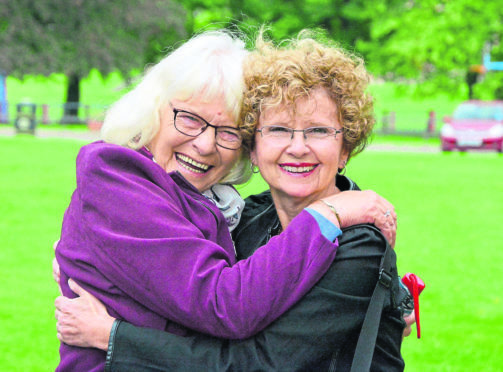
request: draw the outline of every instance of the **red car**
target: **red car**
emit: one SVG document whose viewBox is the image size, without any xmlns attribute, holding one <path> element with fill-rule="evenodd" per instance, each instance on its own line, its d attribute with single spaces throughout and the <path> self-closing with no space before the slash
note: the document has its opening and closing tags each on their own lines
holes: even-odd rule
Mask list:
<svg viewBox="0 0 503 372">
<path fill-rule="evenodd" d="M 480 101 L 472 100 L 461 103 L 456 109 L 452 117 L 448 117 L 444 118 L 445 125 L 441 129 L 440 135 L 442 150 L 445 151 L 477 149 L 495 150 L 503 153 L 503 101 Z"/>
</svg>

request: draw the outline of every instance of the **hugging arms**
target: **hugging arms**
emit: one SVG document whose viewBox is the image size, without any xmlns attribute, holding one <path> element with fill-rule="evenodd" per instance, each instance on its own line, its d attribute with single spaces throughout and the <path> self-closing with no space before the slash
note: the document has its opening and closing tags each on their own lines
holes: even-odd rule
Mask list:
<svg viewBox="0 0 503 372">
<path fill-rule="evenodd" d="M 264 43 L 261 51 L 246 61 L 244 105 L 228 103 L 233 91 L 219 80 L 201 81 L 198 89 L 187 83 L 163 98 L 156 113 L 158 123 L 151 129 L 139 127 L 126 140 L 136 145 L 136 150 L 105 144 L 90 145 L 84 149 L 80 158 L 80 182 L 65 219 L 62 237 L 57 253 L 62 269 L 61 283 L 65 294 L 74 296 L 66 284 L 69 276 L 102 300 L 113 315 L 140 326 L 155 328 L 190 337 L 193 330 L 227 338 L 248 338 L 271 323 L 272 337 L 268 327 L 253 340 L 209 342 L 216 348 L 211 354 L 225 365 L 209 363 L 216 368 L 239 369 L 249 352 L 257 356 L 257 368 L 271 369 L 291 362 L 298 366 L 335 364 L 340 371 L 346 368 L 352 357 L 364 310 L 368 304 L 368 290 L 375 286 L 380 259 L 387 242 L 372 226 L 361 226 L 346 230 L 347 226 L 375 222 L 393 243 L 397 217 L 391 205 L 373 193 L 354 191 L 339 173 L 350 157 L 363 149 L 372 128 L 371 99 L 364 93 L 368 77 L 360 61 L 337 48 L 306 39 L 288 49 L 278 50 Z M 241 182 L 248 154 L 270 187 L 270 195 L 255 203 L 249 198 L 240 227 L 234 230 L 238 258 L 244 259 L 237 264 L 229 234 L 219 210 L 201 194 L 217 182 Z M 395 266 L 393 288 L 385 305 L 379 337 L 384 352 L 376 348 L 375 361 L 384 360 L 387 370 L 404 368 L 399 351 L 404 324 L 395 296 L 400 291 Z M 68 369 L 76 361 L 89 361 L 92 354 L 97 366 L 104 364 L 105 353 L 62 346 L 61 370 Z M 146 75 L 138 90 L 159 91 L 158 83 L 180 64 L 176 52 L 165 59 L 174 63 L 163 70 L 163 61 Z M 136 89 L 110 111 L 104 127 L 105 136 L 115 114 L 134 101 Z M 208 42 L 198 46 L 194 40 L 181 47 L 182 52 L 196 50 L 199 62 Z M 119 322 L 112 345 L 120 345 L 121 334 L 131 328 Z M 181 358 L 186 364 L 165 368 L 185 368 L 201 359 L 195 355 Z M 315 333 L 306 328 L 304 341 L 297 327 L 312 320 Z M 64 334 L 63 317 L 57 317 L 60 335 Z M 207 336 L 199 336 L 193 339 L 207 346 Z M 225 355 L 237 354 L 235 362 L 219 357 Z M 307 293 L 309 293 L 282 317 L 278 317 Z M 247 236 L 261 241 L 238 243 Z M 225 68 L 224 76 L 235 67 L 234 62 Z M 184 348 L 190 338 L 184 338 L 177 347 Z M 301 345 L 311 345 L 312 354 L 304 351 Z M 283 343 L 292 345 L 292 349 L 275 347 Z M 278 324 L 287 328 L 279 331 L 273 328 Z M 275 71 L 281 71 L 287 75 L 278 77 Z M 194 350 L 210 355 L 198 346 Z M 138 116 L 140 123 L 148 112 Z M 260 337 L 276 342 L 267 344 Z M 304 303 L 313 314 L 308 316 Z M 128 208 L 120 208 L 122 200 Z"/>
</svg>

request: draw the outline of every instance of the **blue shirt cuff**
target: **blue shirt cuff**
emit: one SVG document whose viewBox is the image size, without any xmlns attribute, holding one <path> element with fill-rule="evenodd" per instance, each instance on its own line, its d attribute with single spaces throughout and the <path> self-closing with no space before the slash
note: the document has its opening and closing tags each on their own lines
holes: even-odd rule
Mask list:
<svg viewBox="0 0 503 372">
<path fill-rule="evenodd" d="M 318 224 L 321 232 L 324 237 L 333 242 L 338 236 L 342 235 L 342 231 L 335 225 L 329 220 L 321 214 L 315 210 L 310 208 L 305 208 L 305 210 L 311 214 L 314 218 Z"/>
</svg>

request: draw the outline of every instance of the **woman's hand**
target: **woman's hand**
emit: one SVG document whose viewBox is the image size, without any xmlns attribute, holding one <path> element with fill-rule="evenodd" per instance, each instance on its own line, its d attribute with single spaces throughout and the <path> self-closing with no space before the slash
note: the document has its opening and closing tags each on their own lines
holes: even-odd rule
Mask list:
<svg viewBox="0 0 503 372">
<path fill-rule="evenodd" d="M 72 299 L 66 297 L 60 296 L 56 298 L 55 303 L 56 309 L 55 316 L 57 320 L 57 336 L 60 341 L 73 346 L 88 347 L 92 347 L 107 351 L 110 333 L 115 319 L 109 316 L 105 307 L 101 302 L 70 279 L 68 283 L 72 291 L 76 293 L 79 297 Z"/>
<path fill-rule="evenodd" d="M 363 191 L 345 191 L 322 199 L 334 206 L 339 215 L 341 228 L 363 223 L 368 223 L 373 224 L 378 227 L 389 242 L 393 248 L 395 244 L 397 223 L 397 217 L 393 205 L 385 199 L 376 193 L 370 190 Z M 321 203 L 316 205 L 323 205 Z"/>
<path fill-rule="evenodd" d="M 406 321 L 406 326 L 404 329 L 403 334 L 403 338 L 404 338 L 410 335 L 412 331 L 412 326 L 415 322 L 415 315 L 413 311 L 411 314 L 405 317 L 404 316 L 405 323 Z"/>
<path fill-rule="evenodd" d="M 62 292 L 60 284 L 60 268 L 57 260 L 55 256 L 52 262 L 52 270 L 53 278 L 58 285 L 59 292 L 62 294 Z M 56 248 L 59 242 L 59 240 L 56 240 L 53 245 L 53 249 L 56 250 Z"/>
</svg>

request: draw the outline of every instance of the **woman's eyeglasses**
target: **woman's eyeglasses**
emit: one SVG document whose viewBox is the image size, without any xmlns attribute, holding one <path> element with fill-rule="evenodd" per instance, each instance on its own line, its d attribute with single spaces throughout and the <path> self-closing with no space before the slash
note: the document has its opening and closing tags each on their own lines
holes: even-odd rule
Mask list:
<svg viewBox="0 0 503 372">
<path fill-rule="evenodd" d="M 311 127 L 304 129 L 293 129 L 288 127 L 272 125 L 270 126 L 265 126 L 260 129 L 255 130 L 260 133 L 262 137 L 267 138 L 273 138 L 281 143 L 289 143 L 293 138 L 295 132 L 302 132 L 305 142 L 313 141 L 322 140 L 328 139 L 332 137 L 335 138 L 338 133 L 342 133 L 344 131 L 331 127 L 327 127 L 323 126 L 317 127 Z"/>
<path fill-rule="evenodd" d="M 184 110 L 180 110 L 173 108 L 174 118 L 174 125 L 177 131 L 185 135 L 192 137 L 197 137 L 209 127 L 215 128 L 215 136 L 216 142 L 220 147 L 232 150 L 236 150 L 240 148 L 242 141 L 242 137 L 239 130 L 237 128 L 226 126 L 216 126 L 211 124 L 204 119 L 197 115 Z"/>
</svg>

